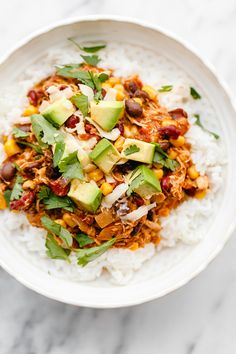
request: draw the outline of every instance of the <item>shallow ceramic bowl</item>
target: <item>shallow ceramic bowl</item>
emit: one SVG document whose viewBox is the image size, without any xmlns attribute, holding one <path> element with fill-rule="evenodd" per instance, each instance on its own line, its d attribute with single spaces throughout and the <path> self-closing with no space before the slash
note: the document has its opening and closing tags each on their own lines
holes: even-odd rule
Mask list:
<svg viewBox="0 0 236 354">
<path fill-rule="evenodd" d="M 217 78 L 213 70 L 190 49 L 183 43 L 158 28 L 141 23 L 139 21 L 127 20 L 115 17 L 104 17 L 93 16 L 85 18 L 65 21 L 43 30 L 31 36 L 25 40 L 1 60 L 0 68 L 1 86 L 9 80 L 13 82 L 16 76 L 52 46 L 64 41 L 69 37 L 76 36 L 80 41 L 102 39 L 127 41 L 147 48 L 154 49 L 158 47 L 158 52 L 170 58 L 187 72 L 197 83 L 200 88 L 204 86 L 204 91 L 208 93 L 208 98 L 218 115 L 222 130 L 222 136 L 226 138 L 226 147 L 228 158 L 228 164 L 226 170 L 225 184 L 222 198 L 213 222 L 202 242 L 188 249 L 188 251 L 176 258 L 177 249 L 167 255 L 174 260 L 163 267 L 160 271 L 150 277 L 147 276 L 125 286 L 109 285 L 100 280 L 90 283 L 75 283 L 50 276 L 32 265 L 20 254 L 14 248 L 8 238 L 1 237 L 0 258 L 0 263 L 2 267 L 22 283 L 28 287 L 46 296 L 66 303 L 84 306 L 102 308 L 119 307 L 139 304 L 165 295 L 185 284 L 202 271 L 221 250 L 235 227 L 236 204 L 235 200 L 236 190 L 236 170 L 234 166 L 234 156 L 236 149 L 236 122 L 234 108 L 224 84 Z"/>
</svg>

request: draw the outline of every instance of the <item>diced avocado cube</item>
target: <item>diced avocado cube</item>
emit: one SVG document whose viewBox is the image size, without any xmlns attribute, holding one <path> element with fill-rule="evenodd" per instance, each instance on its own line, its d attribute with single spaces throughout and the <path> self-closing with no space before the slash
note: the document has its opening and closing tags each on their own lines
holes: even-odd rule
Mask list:
<svg viewBox="0 0 236 354">
<path fill-rule="evenodd" d="M 98 187 L 95 184 L 84 182 L 79 181 L 81 180 L 75 179 L 73 181 L 72 179 L 70 190 L 68 194 L 69 197 L 74 200 L 77 205 L 82 209 L 89 212 L 94 213 L 95 213 L 99 206 L 100 206 L 102 197 L 102 193 Z"/>
<path fill-rule="evenodd" d="M 117 123 L 119 119 L 123 116 L 124 110 L 124 102 L 122 101 L 99 101 L 98 103 L 94 101 L 90 102 L 90 107 L 91 119 L 95 121 L 103 130 L 107 131 L 111 131 Z"/>
<path fill-rule="evenodd" d="M 145 163 L 152 163 L 155 150 L 155 148 L 154 144 L 148 143 L 140 140 L 127 138 L 123 144 L 123 148 L 121 154 L 122 157 L 128 159 Z"/>
<path fill-rule="evenodd" d="M 128 195 L 129 195 L 133 192 L 137 193 L 138 194 L 142 197 L 144 198 L 148 198 L 157 193 L 162 192 L 159 180 L 157 178 L 154 172 L 150 169 L 144 165 L 140 165 L 136 170 L 130 178 L 129 185 Z"/>
<path fill-rule="evenodd" d="M 93 150 L 90 154 L 89 156 L 94 162 L 105 174 L 109 174 L 114 166 L 119 160 L 120 159 L 120 155 L 116 148 L 115 148 L 111 142 L 104 138 L 104 139 L 100 140 Z"/>
<path fill-rule="evenodd" d="M 41 113 L 48 121 L 54 125 L 54 126 L 59 127 L 64 124 L 67 119 L 74 113 L 76 109 L 70 101 L 64 97 L 58 100 L 51 104 L 42 111 Z"/>
</svg>

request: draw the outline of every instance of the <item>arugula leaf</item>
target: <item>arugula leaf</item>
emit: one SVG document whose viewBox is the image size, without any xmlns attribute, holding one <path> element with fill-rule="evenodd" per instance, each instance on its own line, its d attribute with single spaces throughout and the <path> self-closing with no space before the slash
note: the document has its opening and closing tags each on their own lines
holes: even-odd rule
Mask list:
<svg viewBox="0 0 236 354">
<path fill-rule="evenodd" d="M 193 99 L 198 100 L 196 99 L 201 99 L 201 95 L 192 87 L 190 87 L 190 93 L 193 98 Z"/>
<path fill-rule="evenodd" d="M 170 92 L 172 90 L 173 86 L 171 85 L 165 85 L 167 86 L 163 86 L 159 89 L 157 90 L 160 92 Z"/>
<path fill-rule="evenodd" d="M 8 207 L 9 207 L 10 203 L 10 199 L 12 191 L 10 190 L 6 190 L 4 193 L 4 198 L 6 202 Z"/>
<path fill-rule="evenodd" d="M 176 160 L 170 159 L 167 153 L 162 149 L 158 143 L 153 143 L 155 146 L 155 151 L 153 159 L 153 163 L 161 164 L 164 167 L 173 171 L 179 166 L 179 164 Z"/>
<path fill-rule="evenodd" d="M 13 135 L 17 138 L 24 138 L 29 136 L 29 133 L 26 132 L 16 127 L 15 126 L 12 130 L 12 135 Z"/>
<path fill-rule="evenodd" d="M 55 148 L 53 156 L 53 166 L 56 167 L 59 163 L 62 157 L 65 150 L 65 143 L 62 141 L 58 141 L 55 146 Z"/>
<path fill-rule="evenodd" d="M 116 239 L 114 238 L 104 243 L 99 246 L 85 249 L 83 249 L 76 251 L 77 254 L 78 264 L 82 266 L 83 267 L 87 265 L 90 262 L 94 260 L 100 256 L 108 250 L 116 241 Z"/>
<path fill-rule="evenodd" d="M 106 42 L 102 41 L 96 42 L 85 43 L 79 44 L 72 38 L 68 38 L 69 42 L 70 41 L 81 50 L 88 53 L 94 53 L 106 47 Z"/>
<path fill-rule="evenodd" d="M 194 116 L 196 119 L 195 123 L 194 124 L 199 126 L 200 127 L 205 131 L 212 135 L 217 141 L 220 137 L 219 135 L 205 128 L 202 124 L 200 120 L 200 118 L 199 114 L 194 114 Z"/>
<path fill-rule="evenodd" d="M 49 146 L 47 145 L 52 145 L 56 142 L 62 140 L 62 134 L 40 114 L 36 114 L 31 116 L 32 129 L 40 146 L 45 148 Z"/>
<path fill-rule="evenodd" d="M 86 56 L 88 55 L 81 55 L 81 56 L 86 63 L 91 65 L 93 66 L 97 66 L 97 65 L 101 59 L 96 55 Z"/>
<path fill-rule="evenodd" d="M 124 154 L 127 156 L 129 155 L 140 151 L 140 149 L 137 145 L 133 144 L 135 145 L 131 145 L 124 150 Z"/>
<path fill-rule="evenodd" d="M 48 217 L 47 216 L 43 216 L 42 218 L 41 216 L 41 222 L 44 227 L 49 231 L 51 232 L 60 238 L 64 243 L 66 247 L 71 247 L 73 242 L 73 238 L 71 233 L 65 228 L 55 222 Z"/>
<path fill-rule="evenodd" d="M 37 197 L 40 201 L 44 199 L 49 198 L 50 194 L 51 194 L 51 190 L 48 186 L 44 185 L 43 185 L 40 190 L 37 194 Z"/>
<path fill-rule="evenodd" d="M 18 143 L 22 145 L 28 146 L 35 150 L 38 154 L 43 154 L 43 152 L 40 146 L 27 142 L 23 141 L 19 141 Z"/>
<path fill-rule="evenodd" d="M 48 210 L 60 208 L 64 209 L 70 212 L 73 212 L 75 208 L 73 201 L 68 197 L 67 196 L 63 197 L 60 197 L 54 194 L 49 187 L 45 186 L 42 186 L 38 194 L 37 195 L 38 199 L 44 203 L 46 209 Z"/>
<path fill-rule="evenodd" d="M 81 93 L 79 93 L 71 97 L 71 100 L 74 105 L 81 111 L 84 117 L 86 117 L 88 114 L 89 107 L 88 104 L 88 97 L 85 95 Z"/>
<path fill-rule="evenodd" d="M 21 176 L 17 176 L 16 179 L 14 186 L 11 193 L 10 200 L 10 201 L 15 200 L 16 200 L 20 199 L 21 195 L 22 195 L 23 191 L 22 187 L 23 179 Z"/>
<path fill-rule="evenodd" d="M 77 151 L 74 152 L 70 154 L 62 160 L 60 162 L 58 166 L 59 167 L 59 171 L 62 173 L 64 178 L 71 179 L 77 178 L 81 180 L 85 179 L 84 178 L 83 171 L 79 160 L 78 159 L 77 155 Z"/>
<path fill-rule="evenodd" d="M 76 235 L 75 238 L 76 239 L 78 243 L 81 248 L 89 244 L 94 243 L 94 240 L 87 235 L 82 233 L 80 233 Z"/>
<path fill-rule="evenodd" d="M 58 259 L 67 260 L 68 262 L 69 258 L 68 257 L 70 253 L 70 250 L 66 249 L 64 249 L 59 245 L 55 239 L 52 234 L 48 233 L 47 236 L 45 245 L 47 249 L 46 253 L 49 258 L 54 259 Z"/>
</svg>

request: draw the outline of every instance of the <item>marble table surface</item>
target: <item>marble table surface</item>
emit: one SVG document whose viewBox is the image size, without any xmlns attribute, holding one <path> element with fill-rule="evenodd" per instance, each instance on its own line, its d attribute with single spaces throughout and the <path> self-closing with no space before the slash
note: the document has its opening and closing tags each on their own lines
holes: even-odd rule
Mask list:
<svg viewBox="0 0 236 354">
<path fill-rule="evenodd" d="M 141 354 L 145 353 L 170 354 L 236 354 L 236 234 L 234 234 L 223 251 L 211 265 L 199 276 L 183 288 L 159 300 L 131 308 L 111 310 L 97 310 L 66 305 L 45 298 L 25 288 L 4 271 L 0 269 L 0 354 L 7 354 Z M 180 1 L 170 0 L 118 0 L 42 0 L 38 1 L 22 0 L 2 1 L 0 3 L 0 28 L 1 38 L 0 55 L 14 45 L 17 40 L 37 29 L 54 21 L 73 16 L 105 13 L 137 17 L 162 26 L 176 33 L 192 44 L 203 57 L 209 59 L 228 83 L 232 90 L 236 90 L 236 49 L 234 37 L 236 30 L 236 0 L 184 0 Z"/>
</svg>

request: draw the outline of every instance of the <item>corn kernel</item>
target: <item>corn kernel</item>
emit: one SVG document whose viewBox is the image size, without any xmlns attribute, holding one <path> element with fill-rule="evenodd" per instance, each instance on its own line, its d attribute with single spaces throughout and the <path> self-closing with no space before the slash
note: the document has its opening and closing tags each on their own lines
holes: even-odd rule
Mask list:
<svg viewBox="0 0 236 354">
<path fill-rule="evenodd" d="M 171 150 L 169 154 L 169 158 L 174 160 L 175 158 L 176 160 L 177 155 L 177 154 L 178 153 L 173 150 Z"/>
<path fill-rule="evenodd" d="M 134 135 L 138 133 L 138 130 L 136 126 L 134 124 L 131 128 L 131 133 Z"/>
<path fill-rule="evenodd" d="M 108 82 L 112 87 L 117 84 L 120 84 L 120 79 L 116 77 L 111 77 L 107 80 L 107 84 Z"/>
<path fill-rule="evenodd" d="M 22 189 L 32 189 L 32 191 L 35 187 L 36 186 L 34 181 L 30 180 L 28 180 L 24 182 L 22 187 L 24 188 Z"/>
<path fill-rule="evenodd" d="M 193 166 L 189 167 L 187 171 L 190 178 L 193 180 L 197 179 L 199 177 L 199 173 L 196 169 L 195 165 L 191 165 Z"/>
<path fill-rule="evenodd" d="M 6 153 L 8 156 L 9 157 L 14 155 L 20 152 L 21 152 L 21 150 L 14 139 L 9 139 L 5 142 L 4 147 L 4 149 Z"/>
<path fill-rule="evenodd" d="M 148 85 L 144 85 L 142 88 L 142 90 L 148 93 L 149 97 L 151 100 L 155 100 L 157 95 L 157 91 L 152 87 Z"/>
<path fill-rule="evenodd" d="M 134 101 L 138 103 L 142 106 L 143 103 L 141 99 L 137 97 L 133 98 Z"/>
<path fill-rule="evenodd" d="M 64 215 L 63 213 L 63 221 L 69 226 L 73 228 L 77 225 L 72 219 L 70 214 L 69 213 L 65 213 Z"/>
<path fill-rule="evenodd" d="M 139 244 L 137 242 L 133 242 L 133 244 L 128 248 L 133 251 L 134 251 L 138 249 L 139 248 Z"/>
<path fill-rule="evenodd" d="M 122 93 L 124 90 L 124 89 L 123 85 L 119 84 L 115 84 L 113 88 L 117 90 L 117 91 L 121 91 Z"/>
<path fill-rule="evenodd" d="M 153 171 L 155 174 L 155 175 L 159 181 L 162 177 L 163 177 L 164 173 L 162 169 L 153 169 Z"/>
<path fill-rule="evenodd" d="M 119 101 L 120 101 L 124 100 L 125 96 L 125 95 L 122 91 L 118 90 L 117 91 L 116 96 L 116 100 Z"/>
<path fill-rule="evenodd" d="M 100 189 L 105 197 L 107 195 L 109 194 L 113 191 L 113 187 L 110 183 L 106 182 L 105 182 L 101 185 Z"/>
<path fill-rule="evenodd" d="M 171 144 L 175 146 L 176 147 L 180 147 L 184 145 L 185 143 L 185 138 L 184 136 L 180 136 L 176 139 L 170 139 Z"/>
<path fill-rule="evenodd" d="M 61 226 L 66 228 L 66 224 L 64 220 L 62 219 L 56 219 L 55 222 L 56 223 L 60 225 Z"/>
<path fill-rule="evenodd" d="M 27 117 L 25 116 L 30 116 L 34 114 L 38 113 L 38 108 L 32 105 L 29 105 L 24 111 L 22 114 L 22 116 Z"/>
<path fill-rule="evenodd" d="M 7 208 L 7 204 L 3 194 L 0 194 L 0 210 L 6 209 Z"/>
<path fill-rule="evenodd" d="M 102 84 L 102 89 L 103 87 L 106 91 L 107 90 L 111 88 L 111 85 L 109 83 L 105 82 L 103 83 Z"/>
<path fill-rule="evenodd" d="M 94 164 L 90 163 L 84 167 L 84 171 L 87 173 L 89 173 L 93 171 L 97 168 Z"/>
<path fill-rule="evenodd" d="M 121 136 L 115 141 L 114 145 L 117 150 L 120 151 L 122 150 L 125 139 L 123 136 Z"/>
<path fill-rule="evenodd" d="M 166 120 L 162 121 L 162 127 L 164 127 L 172 125 L 177 126 L 177 122 L 173 120 Z"/>
<path fill-rule="evenodd" d="M 129 138 L 133 136 L 132 132 L 131 131 L 130 127 L 126 126 L 124 126 L 124 136 L 127 138 Z"/>
<path fill-rule="evenodd" d="M 95 181 L 96 182 L 103 178 L 104 174 L 103 173 L 100 169 L 97 169 L 93 171 L 88 174 L 89 178 Z"/>
<path fill-rule="evenodd" d="M 200 190 L 195 193 L 195 197 L 198 199 L 203 199 L 206 195 L 207 191 L 205 190 Z"/>
</svg>

